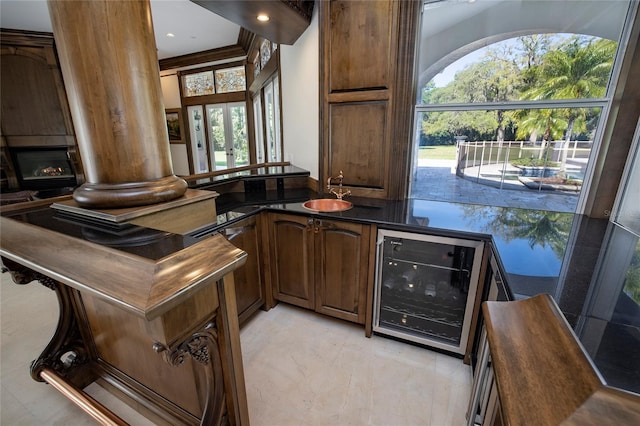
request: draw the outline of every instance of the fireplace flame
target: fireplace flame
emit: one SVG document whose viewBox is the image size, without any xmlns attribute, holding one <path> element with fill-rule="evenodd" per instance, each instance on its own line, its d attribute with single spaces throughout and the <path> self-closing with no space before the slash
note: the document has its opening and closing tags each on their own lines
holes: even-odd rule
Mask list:
<svg viewBox="0 0 640 426">
<path fill-rule="evenodd" d="M 34 176 L 61 176 L 65 174 L 63 168 L 61 167 L 57 167 L 50 166 L 46 167 L 35 169 Z"/>
</svg>

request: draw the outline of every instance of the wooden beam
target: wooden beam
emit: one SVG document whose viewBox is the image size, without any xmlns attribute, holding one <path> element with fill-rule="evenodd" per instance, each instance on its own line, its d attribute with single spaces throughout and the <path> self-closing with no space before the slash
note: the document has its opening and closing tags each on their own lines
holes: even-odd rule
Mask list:
<svg viewBox="0 0 640 426">
<path fill-rule="evenodd" d="M 236 44 L 237 45 L 228 46 L 199 52 L 165 59 L 159 61 L 160 70 L 162 71 L 184 67 L 194 65 L 202 64 L 240 57 L 245 57 L 247 53 L 243 46 Z"/>
</svg>

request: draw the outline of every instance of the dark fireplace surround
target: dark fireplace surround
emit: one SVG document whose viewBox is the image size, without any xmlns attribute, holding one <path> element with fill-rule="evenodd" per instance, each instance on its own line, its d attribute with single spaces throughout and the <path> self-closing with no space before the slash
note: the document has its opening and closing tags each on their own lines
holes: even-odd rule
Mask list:
<svg viewBox="0 0 640 426">
<path fill-rule="evenodd" d="M 70 157 L 68 146 L 47 146 L 45 147 L 9 147 L 10 153 L 15 169 L 16 176 L 20 189 L 47 192 L 64 192 L 78 185 L 77 174 Z"/>
</svg>

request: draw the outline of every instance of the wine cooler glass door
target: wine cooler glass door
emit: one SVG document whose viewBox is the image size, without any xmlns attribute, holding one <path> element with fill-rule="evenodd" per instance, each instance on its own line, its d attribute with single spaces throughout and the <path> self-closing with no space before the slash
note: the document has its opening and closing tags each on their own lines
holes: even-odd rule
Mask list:
<svg viewBox="0 0 640 426">
<path fill-rule="evenodd" d="M 380 230 L 378 241 L 378 265 L 376 287 L 376 306 L 373 331 L 463 354 L 465 350 L 478 280 L 478 271 L 482 257 L 483 243 L 478 241 L 404 233 L 395 231 Z"/>
</svg>

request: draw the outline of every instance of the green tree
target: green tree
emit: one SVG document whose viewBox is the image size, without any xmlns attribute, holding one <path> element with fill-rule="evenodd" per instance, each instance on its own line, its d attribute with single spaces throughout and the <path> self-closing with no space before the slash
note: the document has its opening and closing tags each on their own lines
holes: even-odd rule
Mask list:
<svg viewBox="0 0 640 426">
<path fill-rule="evenodd" d="M 542 133 L 542 138 L 541 147 L 538 158 L 541 159 L 546 152 L 550 140 L 559 138 L 566 127 L 567 123 L 561 111 L 557 109 L 531 109 L 527 110 L 520 110 L 515 115 L 518 125 L 516 136 L 519 139 L 525 139 L 527 135 Z"/>
<path fill-rule="evenodd" d="M 574 36 L 556 45 L 551 45 L 556 35 L 538 34 L 516 38 L 517 44 L 512 40 L 500 43 L 488 51 L 481 60 L 456 73 L 454 80 L 444 87 L 436 87 L 432 80 L 422 89 L 422 103 L 433 104 L 475 103 L 480 102 L 495 103 L 524 100 L 564 99 L 582 97 L 598 98 L 604 95 L 617 44 L 612 41 L 578 36 Z M 566 108 L 562 109 L 534 109 L 515 111 L 497 109 L 489 111 L 447 111 L 422 114 L 421 131 L 421 145 L 432 144 L 454 143 L 454 137 L 465 135 L 469 141 L 488 140 L 504 141 L 508 132 L 515 133 L 518 140 L 528 139 L 535 142 L 542 134 L 543 148 L 540 152 L 540 159 L 547 151 L 550 140 L 564 139 L 562 157 L 564 161 L 571 137 L 588 138 L 597 124 L 598 111 L 586 108 Z"/>
<path fill-rule="evenodd" d="M 432 103 L 431 98 L 434 92 L 434 89 L 436 89 L 435 82 L 431 79 L 422 89 L 421 103 L 424 104 L 428 104 Z"/>
<path fill-rule="evenodd" d="M 623 291 L 637 303 L 640 304 L 640 244 L 637 244 L 628 269 L 627 269 L 625 277 L 625 281 Z"/>
<path fill-rule="evenodd" d="M 432 82 L 423 89 L 423 101 L 430 103 L 462 103 L 485 102 L 502 102 L 517 99 L 517 91 L 519 71 L 513 61 L 504 58 L 505 53 L 496 48 L 488 52 L 481 61 L 472 65 L 457 73 L 453 82 L 443 88 L 435 88 Z M 466 135 L 471 140 L 479 140 L 473 134 L 483 139 L 495 139 L 503 143 L 505 132 L 505 127 L 510 125 L 511 119 L 509 112 L 502 110 L 493 111 L 455 112 L 449 112 L 424 118 L 422 129 L 424 134 L 442 133 L 443 129 L 448 129 L 450 133 L 450 139 L 452 144 L 455 135 Z"/>
<path fill-rule="evenodd" d="M 521 81 L 522 85 L 518 90 L 525 91 L 535 86 L 539 78 L 539 67 L 542 63 L 542 59 L 544 55 L 550 48 L 552 36 L 549 34 L 535 34 L 516 38 L 519 44 L 516 48 L 516 60 L 520 67 L 521 71 Z"/>
<path fill-rule="evenodd" d="M 588 38 L 573 36 L 545 54 L 539 69 L 539 79 L 538 84 L 523 93 L 522 98 L 529 100 L 567 99 L 599 98 L 604 96 L 615 54 L 617 43 L 612 40 Z M 579 133 L 586 129 L 586 110 L 577 108 L 566 108 L 562 110 L 567 123 L 564 139 L 561 165 L 565 166 L 568 147 L 575 128 Z"/>
<path fill-rule="evenodd" d="M 231 115 L 233 130 L 233 136 L 234 154 L 236 165 L 248 164 L 249 158 L 249 153 L 247 135 L 246 130 L 247 126 L 246 121 L 246 114 L 244 106 L 231 108 Z"/>
</svg>

